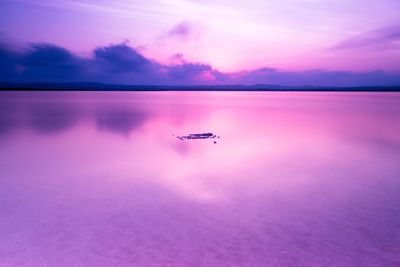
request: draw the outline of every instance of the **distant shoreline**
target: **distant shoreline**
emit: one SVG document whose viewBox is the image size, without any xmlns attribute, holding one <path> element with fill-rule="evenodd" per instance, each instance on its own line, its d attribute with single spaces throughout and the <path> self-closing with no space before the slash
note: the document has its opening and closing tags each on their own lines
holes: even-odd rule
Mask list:
<svg viewBox="0 0 400 267">
<path fill-rule="evenodd" d="M 332 87 L 302 86 L 290 86 L 268 85 L 231 85 L 201 86 L 170 86 L 128 85 L 119 85 L 95 83 L 0 83 L 0 91 L 122 91 L 126 92 L 133 91 L 138 91 L 142 92 L 149 91 L 191 91 L 228 92 L 308 92 L 400 92 L 400 86 L 379 86 L 357 87 Z"/>
</svg>

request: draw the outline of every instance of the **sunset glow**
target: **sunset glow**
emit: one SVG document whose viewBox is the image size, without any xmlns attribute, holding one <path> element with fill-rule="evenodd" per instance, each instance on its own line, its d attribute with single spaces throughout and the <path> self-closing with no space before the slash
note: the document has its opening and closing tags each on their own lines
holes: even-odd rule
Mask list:
<svg viewBox="0 0 400 267">
<path fill-rule="evenodd" d="M 0 36 L 6 47 L 11 45 L 23 49 L 33 43 L 50 44 L 67 49 L 74 55 L 85 58 L 92 58 L 94 48 L 124 43 L 151 61 L 166 65 L 186 63 L 200 63 L 209 65 L 211 69 L 216 70 L 231 77 L 265 68 L 272 68 L 282 74 L 276 81 L 268 76 L 248 79 L 248 83 L 272 83 L 285 84 L 287 76 L 299 75 L 303 77 L 293 80 L 294 85 L 315 84 L 315 78 L 304 79 L 304 72 L 319 70 L 327 73 L 328 77 L 343 71 L 352 77 L 340 78 L 346 80 L 343 85 L 364 85 L 373 82 L 377 85 L 399 84 L 400 70 L 400 29 L 399 18 L 400 2 L 395 0 L 370 1 L 358 0 L 353 1 L 341 0 L 291 0 L 269 1 L 258 0 L 246 1 L 151 0 L 147 1 L 125 0 L 119 1 L 103 0 L 99 1 L 83 0 L 6 0 L 1 2 Z M 215 75 L 199 75 L 206 78 L 179 80 L 164 79 L 152 73 L 146 81 L 132 78 L 128 75 L 122 75 L 121 83 L 186 84 L 225 84 L 246 83 L 244 79 L 220 79 Z M 84 80 L 119 82 L 118 77 L 101 80 L 97 78 L 88 78 L 86 74 Z M 175 61 L 177 54 L 181 60 Z M 14 79 L 21 80 L 27 79 L 19 77 Z M 361 79 L 354 76 L 364 75 Z M 381 73 L 377 79 L 377 71 Z"/>
</svg>

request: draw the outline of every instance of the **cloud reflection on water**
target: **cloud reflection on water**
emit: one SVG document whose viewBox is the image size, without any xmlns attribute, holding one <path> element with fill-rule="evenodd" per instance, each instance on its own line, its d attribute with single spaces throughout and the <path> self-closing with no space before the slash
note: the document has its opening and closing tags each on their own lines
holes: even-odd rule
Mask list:
<svg viewBox="0 0 400 267">
<path fill-rule="evenodd" d="M 111 105 L 106 103 L 98 103 L 86 105 L 83 103 L 75 102 L 70 100 L 64 101 L 55 95 L 47 94 L 48 98 L 44 101 L 27 100 L 20 101 L 18 93 L 0 102 L 0 135 L 12 130 L 22 130 L 21 127 L 28 127 L 37 132 L 48 135 L 62 133 L 71 130 L 86 119 L 90 121 L 94 121 L 98 129 L 112 132 L 123 135 L 127 135 L 139 128 L 148 120 L 157 115 L 148 113 L 141 106 L 134 102 L 128 103 L 123 101 Z"/>
<path fill-rule="evenodd" d="M 26 116 L 29 116 L 30 124 L 33 129 L 38 131 L 44 134 L 54 134 L 65 131 L 73 127 L 80 119 L 81 115 L 78 110 L 76 106 L 70 104 L 64 103 L 36 103 L 27 109 Z"/>
<path fill-rule="evenodd" d="M 136 129 L 140 128 L 146 121 L 146 120 L 150 119 L 150 115 L 141 110 L 134 107 L 120 106 L 109 106 L 107 107 L 101 107 L 96 113 L 96 123 L 97 127 L 101 130 L 109 130 L 107 131 L 123 134 L 128 134 Z"/>
<path fill-rule="evenodd" d="M 48 95 L 42 94 L 25 100 L 20 95 L 12 101 L 0 100 L 0 108 L 8 111 L 0 115 L 8 132 L 7 140 L 0 139 L 0 237 L 0 259 L 9 266 L 35 266 L 55 264 L 61 266 L 82 266 L 102 264 L 109 266 L 194 266 L 299 266 L 306 264 L 310 266 L 394 266 L 399 262 L 400 234 L 398 163 L 400 152 L 394 148 L 389 154 L 385 146 L 397 144 L 400 140 L 398 95 L 306 94 L 260 94 L 156 93 L 101 94 L 67 93 L 50 101 Z M 173 135 L 199 131 L 213 131 L 224 138 L 216 145 L 208 140 L 179 141 Z M 376 143 L 388 143 L 382 147 Z"/>
</svg>

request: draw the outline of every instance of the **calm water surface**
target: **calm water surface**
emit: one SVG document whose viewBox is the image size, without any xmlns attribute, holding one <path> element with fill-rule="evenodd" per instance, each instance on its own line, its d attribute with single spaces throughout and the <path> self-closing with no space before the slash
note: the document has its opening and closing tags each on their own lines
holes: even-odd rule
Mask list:
<svg viewBox="0 0 400 267">
<path fill-rule="evenodd" d="M 358 93 L 209 93 L 205 92 L 97 93 L 4 93 L 0 94 L 0 266 L 59 266 L 64 267 L 107 266 L 315 266 L 400 267 L 400 94 Z M 216 144 L 211 140 L 178 140 L 176 135 L 211 132 L 220 136 Z"/>
</svg>

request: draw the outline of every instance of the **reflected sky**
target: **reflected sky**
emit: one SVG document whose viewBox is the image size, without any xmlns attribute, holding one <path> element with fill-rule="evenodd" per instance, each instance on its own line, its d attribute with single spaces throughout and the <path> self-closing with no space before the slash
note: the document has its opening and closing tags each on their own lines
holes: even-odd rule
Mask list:
<svg viewBox="0 0 400 267">
<path fill-rule="evenodd" d="M 375 93 L 279 93 L 180 92 L 122 93 L 64 92 L 50 93 L 2 92 L 0 99 L 0 256 L 0 266 L 399 266 L 400 259 L 400 95 Z M 211 131 L 221 137 L 216 145 L 210 140 L 179 140 L 175 136 Z"/>
</svg>

